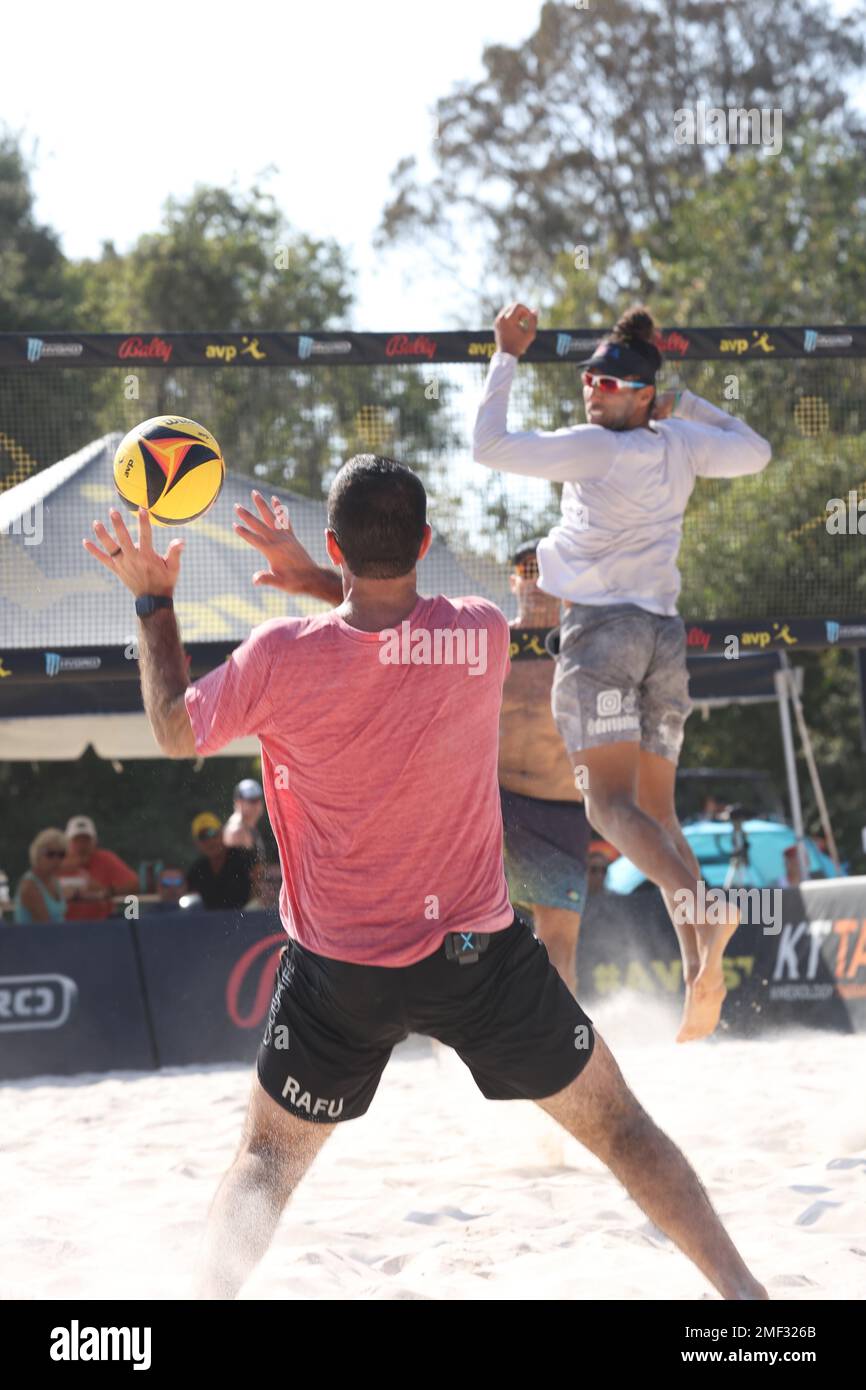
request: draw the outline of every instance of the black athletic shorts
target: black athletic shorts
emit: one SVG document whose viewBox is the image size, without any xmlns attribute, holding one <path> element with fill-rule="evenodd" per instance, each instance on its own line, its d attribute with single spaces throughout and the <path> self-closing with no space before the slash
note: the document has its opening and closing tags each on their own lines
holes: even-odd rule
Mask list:
<svg viewBox="0 0 866 1390">
<path fill-rule="evenodd" d="M 592 1024 L 550 963 L 546 948 L 517 913 L 511 926 L 492 934 L 487 949 L 470 965 L 447 959 L 444 947 L 409 967 L 363 966 L 316 955 L 291 939 L 280 958 L 273 998 L 257 1060 L 257 1076 L 266 1093 L 288 1111 L 313 1122 L 332 1123 L 360 1117 L 370 1105 L 393 1047 L 412 1033 L 428 1035 L 453 1048 L 469 1068 L 479 1088 L 487 1099 L 539 1099 L 555 1095 L 577 1077 L 590 1058 L 595 1043 Z"/>
</svg>

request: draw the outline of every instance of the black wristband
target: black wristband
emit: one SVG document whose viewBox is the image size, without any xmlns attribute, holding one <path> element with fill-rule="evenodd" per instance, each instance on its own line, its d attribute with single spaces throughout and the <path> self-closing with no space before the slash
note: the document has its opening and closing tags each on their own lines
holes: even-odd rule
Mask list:
<svg viewBox="0 0 866 1390">
<path fill-rule="evenodd" d="M 163 595 L 157 596 L 151 595 L 142 595 L 135 600 L 135 612 L 139 618 L 145 618 L 160 608 L 173 608 L 173 597 Z"/>
</svg>

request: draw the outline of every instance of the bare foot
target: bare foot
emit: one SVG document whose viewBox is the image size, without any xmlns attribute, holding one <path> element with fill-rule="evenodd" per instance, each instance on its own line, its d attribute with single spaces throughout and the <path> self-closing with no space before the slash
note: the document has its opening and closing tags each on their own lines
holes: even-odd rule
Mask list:
<svg viewBox="0 0 866 1390">
<path fill-rule="evenodd" d="M 692 977 L 689 971 L 685 981 L 686 994 L 680 1029 L 676 1039 L 677 1043 L 692 1041 L 710 1035 L 718 1025 L 722 1006 L 727 992 L 724 982 L 722 959 L 726 945 L 740 924 L 736 909 L 728 907 L 726 923 L 709 923 L 695 924 L 699 962 L 697 973 Z"/>
</svg>

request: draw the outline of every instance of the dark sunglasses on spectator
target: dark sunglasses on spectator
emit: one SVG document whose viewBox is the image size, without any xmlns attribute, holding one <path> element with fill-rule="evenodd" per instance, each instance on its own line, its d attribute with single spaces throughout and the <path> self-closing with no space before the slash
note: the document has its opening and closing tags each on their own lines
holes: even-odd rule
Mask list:
<svg viewBox="0 0 866 1390">
<path fill-rule="evenodd" d="M 65 857 L 65 850 L 59 849 L 46 849 L 42 851 L 43 857 L 59 858 L 62 859 Z"/>
<path fill-rule="evenodd" d="M 197 838 L 201 840 L 209 840 L 217 836 L 220 832 L 216 829 L 210 828 L 200 832 Z"/>
</svg>

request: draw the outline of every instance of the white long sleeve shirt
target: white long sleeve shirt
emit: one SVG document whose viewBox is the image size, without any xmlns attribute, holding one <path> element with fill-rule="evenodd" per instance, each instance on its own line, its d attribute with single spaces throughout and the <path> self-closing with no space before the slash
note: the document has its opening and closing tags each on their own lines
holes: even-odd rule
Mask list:
<svg viewBox="0 0 866 1390">
<path fill-rule="evenodd" d="M 771 446 L 745 423 L 690 392 L 684 390 L 674 417 L 654 422 L 648 427 L 617 432 L 591 423 L 550 431 L 507 432 L 507 409 L 517 358 L 497 351 L 492 358 L 474 428 L 473 459 L 493 469 L 562 483 L 562 520 L 538 546 L 540 589 L 565 600 L 594 605 L 632 603 L 659 615 L 674 616 L 682 580 L 677 565 L 684 513 L 697 477 L 732 477 L 761 472 L 771 457 Z"/>
</svg>

